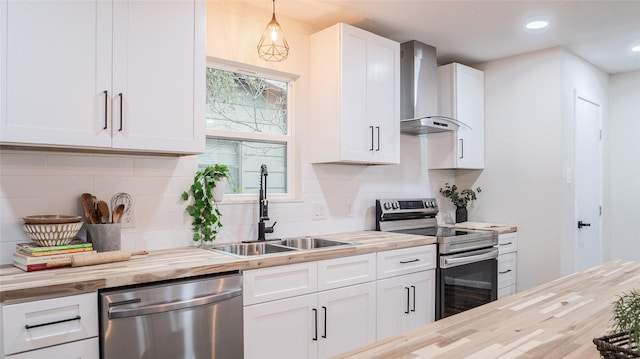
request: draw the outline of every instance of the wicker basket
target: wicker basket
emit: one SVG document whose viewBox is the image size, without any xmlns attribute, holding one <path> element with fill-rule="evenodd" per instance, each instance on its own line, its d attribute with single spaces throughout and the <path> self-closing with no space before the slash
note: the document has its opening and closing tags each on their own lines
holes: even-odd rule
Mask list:
<svg viewBox="0 0 640 359">
<path fill-rule="evenodd" d="M 74 222 L 76 223 L 52 224 L 29 224 L 27 223 L 23 224 L 23 229 L 32 241 L 39 246 L 55 246 L 68 244 L 73 240 L 83 225 L 83 222 Z"/>
<path fill-rule="evenodd" d="M 593 339 L 593 343 L 597 346 L 602 358 L 640 358 L 640 349 L 637 344 L 629 348 L 629 332 L 622 332 Z"/>
</svg>

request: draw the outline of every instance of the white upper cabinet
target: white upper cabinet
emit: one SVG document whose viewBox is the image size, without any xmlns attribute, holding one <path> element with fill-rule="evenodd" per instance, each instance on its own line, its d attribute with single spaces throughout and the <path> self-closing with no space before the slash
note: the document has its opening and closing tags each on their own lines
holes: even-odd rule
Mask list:
<svg viewBox="0 0 640 359">
<path fill-rule="evenodd" d="M 484 72 L 458 63 L 453 63 L 438 67 L 439 115 L 454 118 L 464 123 L 470 127 L 461 126 L 457 132 L 447 132 L 432 134 L 428 136 L 428 153 L 429 169 L 450 169 L 454 168 L 467 169 L 484 169 Z"/>
<path fill-rule="evenodd" d="M 399 44 L 393 41 L 343 23 L 340 23 L 312 35 L 311 40 L 310 80 L 311 84 L 310 112 L 311 120 L 310 130 L 308 135 L 311 146 L 309 150 L 311 160 L 315 163 L 340 162 L 344 163 L 385 164 L 399 163 L 400 146 L 399 105 Z"/>
<path fill-rule="evenodd" d="M 199 153 L 204 149 L 204 134 L 205 2 L 190 0 L 175 0 L 159 2 L 127 1 L 12 1 L 0 1 L 0 18 L 6 26 L 1 29 L 0 44 L 3 85 L 0 97 L 0 140 L 1 144 L 58 147 L 93 148 L 174 153 Z"/>
</svg>

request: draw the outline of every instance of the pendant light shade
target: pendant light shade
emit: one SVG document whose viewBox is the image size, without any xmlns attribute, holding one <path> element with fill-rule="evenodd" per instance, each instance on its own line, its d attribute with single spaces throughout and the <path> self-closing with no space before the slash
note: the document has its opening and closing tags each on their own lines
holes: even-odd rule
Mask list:
<svg viewBox="0 0 640 359">
<path fill-rule="evenodd" d="M 288 44 L 284 36 L 282 29 L 276 19 L 275 12 L 275 0 L 273 0 L 273 13 L 271 21 L 267 25 L 261 37 L 257 47 L 260 58 L 266 61 L 273 62 L 277 62 L 285 60 L 288 56 L 289 48 Z"/>
</svg>

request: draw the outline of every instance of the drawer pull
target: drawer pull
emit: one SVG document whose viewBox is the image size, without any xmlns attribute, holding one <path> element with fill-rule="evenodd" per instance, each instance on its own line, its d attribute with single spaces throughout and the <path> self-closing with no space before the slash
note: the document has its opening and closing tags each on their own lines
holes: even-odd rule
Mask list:
<svg viewBox="0 0 640 359">
<path fill-rule="evenodd" d="M 73 318 L 65 319 L 62 320 L 45 323 L 34 325 L 25 325 L 25 329 L 27 329 L 27 330 L 39 327 L 57 324 L 71 321 L 80 320 L 81 320 L 81 316 L 77 316 Z"/>
<path fill-rule="evenodd" d="M 499 271 L 499 274 L 505 274 L 512 271 L 513 270 L 509 269 L 505 271 Z"/>
<path fill-rule="evenodd" d="M 415 262 L 417 262 L 421 260 L 417 258 L 416 259 L 405 261 L 400 261 L 400 264 L 405 264 Z"/>
<path fill-rule="evenodd" d="M 514 243 L 512 242 L 508 242 L 506 243 L 500 243 L 499 246 L 504 246 L 511 245 Z"/>
</svg>

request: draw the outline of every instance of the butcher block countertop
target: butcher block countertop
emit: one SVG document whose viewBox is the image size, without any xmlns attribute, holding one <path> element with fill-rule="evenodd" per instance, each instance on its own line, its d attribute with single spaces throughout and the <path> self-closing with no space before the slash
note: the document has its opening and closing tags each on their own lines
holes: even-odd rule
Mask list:
<svg viewBox="0 0 640 359">
<path fill-rule="evenodd" d="M 490 358 L 494 359 L 503 358 L 599 358 L 599 354 L 591 339 L 610 333 L 612 303 L 624 292 L 640 288 L 640 263 L 620 260 L 613 260 L 602 265 L 539 286 L 531 289 L 436 322 L 406 333 L 339 356 L 339 358 L 406 358 Z"/>
<path fill-rule="evenodd" d="M 242 258 L 214 251 L 193 247 L 155 251 L 143 256 L 137 256 L 129 261 L 74 268 L 64 268 L 30 272 L 25 272 L 11 265 L 0 265 L 0 302 L 9 302 L 79 293 L 98 289 L 225 272 L 341 257 L 436 243 L 436 238 L 432 237 L 373 231 L 361 231 L 330 235 L 322 235 L 314 237 L 354 242 L 358 244 L 353 246 L 342 246 L 306 251 L 291 251 L 278 254 Z"/>
</svg>

